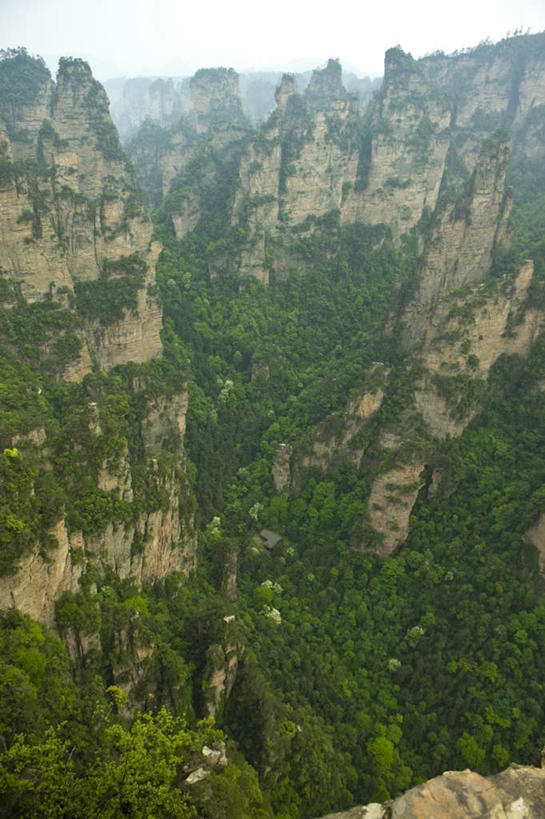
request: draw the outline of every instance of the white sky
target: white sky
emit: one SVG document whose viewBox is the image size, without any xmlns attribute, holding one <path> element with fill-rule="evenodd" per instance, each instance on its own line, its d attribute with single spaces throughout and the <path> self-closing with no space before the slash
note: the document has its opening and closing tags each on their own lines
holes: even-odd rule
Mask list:
<svg viewBox="0 0 545 819">
<path fill-rule="evenodd" d="M 417 58 L 438 49 L 448 52 L 474 45 L 488 37 L 494 42 L 520 28 L 534 33 L 545 30 L 545 0 L 394 0 L 376 0 L 372 4 L 363 0 L 274 0 L 266 5 L 255 0 L 73 0 L 0 0 L 0 49 L 23 45 L 32 53 L 42 55 L 54 73 L 59 56 L 78 56 L 88 60 L 96 77 L 102 81 L 115 76 L 188 75 L 200 67 L 224 66 L 242 70 L 266 68 L 300 70 L 324 64 L 328 57 L 338 57 L 345 68 L 372 75 L 382 75 L 384 50 L 397 44 Z"/>
</svg>

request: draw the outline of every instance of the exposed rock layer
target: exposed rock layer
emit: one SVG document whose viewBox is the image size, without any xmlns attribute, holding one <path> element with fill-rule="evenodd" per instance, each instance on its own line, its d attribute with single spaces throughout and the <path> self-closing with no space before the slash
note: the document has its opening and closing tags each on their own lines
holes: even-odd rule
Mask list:
<svg viewBox="0 0 545 819">
<path fill-rule="evenodd" d="M 545 770 L 513 764 L 497 776 L 485 778 L 469 770 L 461 772 L 448 772 L 412 789 L 400 797 L 383 805 L 376 803 L 329 815 L 322 819 L 440 819 L 518 819 L 540 819 L 545 813 Z"/>
<path fill-rule="evenodd" d="M 81 335 L 85 343 L 79 366 L 68 377 L 80 377 L 91 368 L 89 353 L 95 356 L 99 366 L 106 369 L 130 361 L 142 362 L 161 353 L 160 331 L 162 320 L 161 309 L 154 294 L 155 266 L 160 247 L 152 238 L 152 225 L 140 202 L 135 178 L 123 155 L 115 129 L 109 117 L 106 93 L 93 78 L 87 65 L 80 60 L 62 60 L 55 85 L 45 77 L 33 102 L 29 102 L 20 109 L 2 111 L 9 129 L 0 127 L 0 151 L 10 163 L 0 182 L 0 267 L 29 303 L 49 296 L 63 303 L 73 296 L 78 283 L 99 282 L 116 277 L 127 259 L 138 259 L 143 265 L 143 280 L 134 280 L 136 301 L 133 307 L 127 307 L 122 318 L 93 317 L 86 320 Z M 16 160 L 33 160 L 32 168 L 25 168 Z M 136 275 L 128 272 L 127 280 Z"/>
</svg>

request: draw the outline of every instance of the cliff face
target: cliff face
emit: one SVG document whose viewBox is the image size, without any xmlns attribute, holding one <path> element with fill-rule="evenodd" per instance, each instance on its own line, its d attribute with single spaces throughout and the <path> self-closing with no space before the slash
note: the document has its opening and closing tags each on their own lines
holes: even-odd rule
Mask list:
<svg viewBox="0 0 545 819">
<path fill-rule="evenodd" d="M 215 125 L 225 123 L 231 126 L 246 126 L 247 122 L 243 113 L 239 87 L 239 76 L 233 69 L 217 68 L 219 69 L 201 69 L 190 79 L 190 90 L 197 133 L 202 133 L 208 131 Z"/>
<path fill-rule="evenodd" d="M 535 269 L 531 259 L 513 268 L 491 275 L 494 263 L 510 246 L 511 193 L 505 186 L 511 146 L 505 131 L 481 140 L 482 128 L 469 126 L 487 121 L 484 106 L 489 104 L 494 124 L 501 120 L 512 132 L 514 157 L 530 139 L 533 155 L 538 151 L 535 124 L 528 125 L 528 95 L 521 89 L 532 86 L 535 71 L 545 70 L 541 57 L 528 61 L 517 74 L 509 60 L 493 60 L 485 83 L 477 56 L 443 61 L 436 75 L 426 61 L 415 62 L 398 52 L 389 55 L 382 96 L 377 105 L 382 117 L 403 111 L 390 134 L 380 132 L 374 136 L 368 188 L 361 194 L 366 209 L 358 211 L 358 221 L 388 220 L 394 239 L 399 233 L 397 199 L 417 209 L 405 223 L 414 224 L 427 206 L 427 227 L 419 232 L 420 251 L 415 274 L 400 295 L 399 313 L 391 316 L 389 330 L 393 344 L 411 357 L 413 384 L 400 420 L 393 426 L 380 411 L 390 389 L 388 373 L 376 386 L 348 405 L 341 431 L 329 439 L 319 427 L 310 453 L 297 451 L 290 455 L 292 468 L 288 478 L 276 463 L 278 490 L 299 486 L 299 469 L 315 465 L 325 470 L 345 459 L 365 469 L 368 450 L 373 452 L 368 464 L 376 471 L 367 502 L 365 523 L 370 527 L 371 537 L 363 536 L 358 545 L 389 556 L 407 537 L 411 510 L 424 483 L 424 467 L 432 461 L 436 440 L 459 436 L 481 408 L 490 369 L 502 354 L 526 358 L 543 327 L 543 312 L 531 305 L 529 295 Z M 419 132 L 420 123 L 413 110 L 418 99 L 420 105 L 450 105 L 444 157 L 436 162 L 442 136 L 416 163 L 429 188 L 425 196 L 408 185 L 391 184 L 386 211 L 380 210 L 373 186 L 379 177 L 401 167 L 392 163 L 386 171 L 379 157 L 398 155 L 409 165 L 415 153 L 406 134 Z M 443 100 L 425 84 L 433 81 L 464 94 Z M 466 82 L 475 81 L 477 95 L 484 95 L 479 109 L 460 86 L 462 73 Z M 457 142 L 457 168 L 454 163 L 451 136 L 459 127 Z M 365 429 L 371 429 L 371 417 L 374 430 L 363 447 L 358 443 Z M 538 107 L 532 117 L 543 120 L 542 108 Z M 508 81 L 517 78 L 517 95 Z"/>
<path fill-rule="evenodd" d="M 190 77 L 175 77 L 161 78 L 145 77 L 126 79 L 113 79 L 105 82 L 104 86 L 110 100 L 112 117 L 123 143 L 135 136 L 136 132 L 146 121 L 162 128 L 170 128 L 183 116 L 193 119 L 194 113 L 190 90 Z M 260 125 L 275 109 L 275 91 L 282 77 L 282 72 L 274 71 L 240 73 L 240 92 L 243 110 L 254 125 Z M 359 78 L 351 73 L 344 73 L 343 78 L 344 85 L 350 91 L 358 95 L 360 110 L 364 110 L 380 82 L 379 78 Z M 294 75 L 299 88 L 303 90 L 308 85 L 311 71 Z"/>
<path fill-rule="evenodd" d="M 367 519 L 372 529 L 382 536 L 376 550 L 383 555 L 389 555 L 404 542 L 408 534 L 410 514 L 423 482 L 422 476 L 425 465 L 433 460 L 434 441 L 459 436 L 479 411 L 486 391 L 486 382 L 491 366 L 503 355 L 516 355 L 525 360 L 543 328 L 545 317 L 541 311 L 528 305 L 528 296 L 534 270 L 533 262 L 528 261 L 519 268 L 514 278 L 510 276 L 458 290 L 443 291 L 429 310 L 419 347 L 413 352 L 414 384 L 401 423 L 394 428 L 382 425 L 378 440 L 389 466 L 377 476 L 372 485 L 367 507 Z M 418 327 L 419 293 L 414 301 L 413 329 Z M 493 235 L 495 225 L 491 221 L 489 236 Z M 360 455 L 362 466 L 365 461 L 365 452 Z"/>
<path fill-rule="evenodd" d="M 51 297 L 66 305 L 73 297 L 82 320 L 81 336 L 84 346 L 75 375 L 80 378 L 90 367 L 89 352 L 104 369 L 132 360 L 140 363 L 160 354 L 161 309 L 153 292 L 155 265 L 160 248 L 152 238 L 152 226 L 141 204 L 134 176 L 124 156 L 108 112 L 107 98 L 101 86 L 94 80 L 87 65 L 79 60 L 62 60 L 55 86 L 44 72 L 36 80 L 23 105 L 11 105 L 5 91 L 0 100 L 0 109 L 6 122 L 0 133 L 3 169 L 0 185 L 0 267 L 28 303 Z M 122 309 L 111 315 L 97 315 L 92 303 L 113 301 L 123 291 L 131 293 Z M 7 60 L 0 65 L 5 80 L 18 69 Z"/>
<path fill-rule="evenodd" d="M 80 594 L 84 578 L 91 572 L 99 583 L 105 567 L 140 584 L 160 579 L 174 571 L 186 573 L 194 566 L 196 549 L 192 495 L 185 476 L 183 445 L 188 396 L 181 376 L 167 385 L 153 359 L 161 355 L 162 312 L 156 295 L 155 266 L 160 249 L 140 198 L 134 174 L 122 150 L 108 113 L 107 95 L 81 60 L 62 60 L 55 85 L 42 62 L 21 52 L 0 62 L 0 227 L 1 317 L 0 343 L 4 394 L 1 425 L 0 532 L 3 544 L 10 543 L 0 570 L 0 610 L 16 607 L 47 625 L 55 626 L 55 604 L 65 594 Z M 131 375 L 110 377 L 103 371 L 132 362 Z M 64 410 L 59 414 L 52 392 L 63 396 Z M 15 514 L 20 535 L 14 538 L 10 529 Z M 18 400 L 9 395 L 21 388 Z M 133 366 L 150 362 L 147 369 Z M 32 396 L 27 410 L 25 396 Z"/>
<path fill-rule="evenodd" d="M 402 317 L 404 346 L 411 348 L 422 336 L 425 329 L 426 313 L 433 312 L 435 304 L 450 293 L 464 286 L 483 279 L 490 269 L 492 262 L 492 252 L 503 241 L 507 240 L 507 219 L 509 215 L 510 202 L 505 193 L 505 179 L 509 148 L 506 140 L 500 139 L 486 141 L 479 155 L 473 174 L 456 201 L 444 209 L 439 204 L 436 212 L 439 217 L 427 235 L 423 259 L 418 276 L 417 291 Z"/>
<path fill-rule="evenodd" d="M 101 568 L 108 566 L 122 579 L 132 578 L 138 585 L 164 578 L 175 571 L 187 574 L 195 567 L 196 541 L 193 517 L 193 500 L 185 477 L 179 468 L 183 463 L 183 438 L 188 394 L 182 393 L 169 398 L 148 399 L 139 426 L 140 441 L 147 453 L 145 494 L 134 484 L 138 474 L 126 445 L 118 457 L 99 459 L 95 478 L 91 462 L 87 468 L 89 480 L 95 480 L 101 496 L 120 500 L 130 514 L 103 524 L 99 531 L 87 532 L 75 528 L 73 517 L 63 514 L 47 533 L 54 546 L 46 551 L 38 543 L 18 561 L 14 572 L 0 577 L 0 611 L 13 607 L 50 626 L 55 626 L 55 603 L 64 593 L 78 593 L 82 576 L 94 565 L 97 579 L 101 576 Z M 35 462 L 41 456 L 43 468 L 55 471 L 58 454 L 52 451 L 54 443 L 42 428 L 26 436 L 17 436 L 18 456 L 24 462 Z M 100 413 L 95 403 L 89 403 L 87 435 L 92 446 L 100 450 L 106 438 L 100 423 Z M 78 451 L 82 449 L 82 439 L 73 442 L 74 470 Z M 169 463 L 164 462 L 165 445 L 171 453 Z"/>
<path fill-rule="evenodd" d="M 463 209 L 463 198 L 472 198 L 474 212 L 466 217 L 466 230 L 456 216 L 458 235 L 436 236 L 438 256 L 448 242 L 446 257 L 452 262 L 465 246 L 466 257 L 458 266 L 466 268 L 470 257 L 473 271 L 466 269 L 466 280 L 474 279 L 488 262 L 486 248 L 480 248 L 479 230 L 486 230 L 486 209 L 503 207 L 506 220 L 509 206 L 503 201 L 504 189 L 489 189 L 487 162 L 495 165 L 499 180 L 504 179 L 500 166 L 506 159 L 505 142 L 483 148 L 483 144 L 500 128 L 510 137 L 515 155 L 544 156 L 538 123 L 544 102 L 542 78 L 545 72 L 545 40 L 538 34 L 529 47 L 515 38 L 495 47 L 483 46 L 463 55 L 435 56 L 417 61 L 397 48 L 386 53 L 384 82 L 364 117 L 361 113 L 357 97 L 346 92 L 339 63 L 331 59 L 325 69 L 314 71 L 303 95 L 293 74 L 284 77 L 276 92 L 276 109 L 253 139 L 247 140 L 240 153 L 237 187 L 227 192 L 222 204 L 240 238 L 236 258 L 211 260 L 211 268 L 220 275 L 227 270 L 254 276 L 267 284 L 271 271 L 284 278 L 293 267 L 305 272 L 316 262 L 295 246 L 320 232 L 316 220 L 329 215 L 346 224 L 387 225 L 395 242 L 417 226 L 423 232 L 431 214 L 445 204 L 448 190 L 451 208 Z M 191 84 L 198 132 L 207 130 L 225 145 L 225 122 L 240 128 L 241 122 L 233 76 L 210 71 L 197 74 Z M 177 205 L 169 210 L 178 238 L 196 227 L 202 212 L 195 184 L 175 185 Z M 180 168 L 180 155 L 171 143 L 160 164 Z M 163 195 L 173 175 L 164 171 Z M 220 181 L 218 170 L 210 166 L 208 174 Z M 490 202 L 479 196 L 479 189 L 491 197 Z M 479 212 L 485 224 L 479 228 Z"/>
<path fill-rule="evenodd" d="M 433 56 L 417 61 L 397 48 L 387 51 L 383 84 L 373 109 L 367 185 L 364 190 L 350 192 L 343 208 L 343 219 L 347 222 L 389 223 L 396 237 L 418 224 L 425 207 L 434 210 L 446 179 L 452 172 L 453 161 L 470 176 L 479 158 L 482 141 L 497 128 L 504 128 L 513 139 L 516 151 L 543 154 L 543 146 L 533 138 L 532 118 L 544 102 L 543 77 L 545 70 L 545 48 L 543 36 L 539 34 L 529 46 L 516 38 L 504 41 L 499 47 L 482 46 L 466 54 Z"/>
<path fill-rule="evenodd" d="M 242 156 L 239 174 L 239 185 L 234 199 L 232 224 L 245 231 L 246 237 L 241 250 L 238 271 L 243 275 L 254 275 L 266 284 L 271 267 L 279 276 L 287 276 L 291 267 L 304 264 L 293 248 L 293 229 L 298 231 L 297 238 L 301 239 L 313 235 L 315 221 L 340 209 L 348 187 L 355 183 L 358 169 L 359 153 L 360 119 L 357 97 L 347 94 L 342 84 L 340 63 L 330 59 L 326 69 L 314 71 L 304 95 L 299 95 L 293 75 L 284 75 L 276 93 L 277 110 L 263 128 L 259 137 Z M 270 258 L 266 263 L 266 247 Z"/>
<path fill-rule="evenodd" d="M 133 78 L 125 80 L 111 80 L 106 82 L 104 86 L 110 100 L 112 117 L 123 141 L 133 136 L 140 125 L 149 120 L 163 127 L 171 127 L 183 114 L 187 114 L 192 110 L 189 89 L 189 78 L 171 77 L 166 79 L 160 78 Z"/>
<path fill-rule="evenodd" d="M 154 116 L 147 120 L 127 146 L 127 151 L 137 168 L 140 181 L 148 204 L 157 208 L 171 190 L 172 196 L 167 200 L 168 209 L 177 237 L 181 238 L 195 228 L 205 209 L 201 187 L 204 179 L 209 178 L 214 185 L 222 185 L 222 173 L 214 164 L 214 157 L 229 150 L 229 146 L 243 138 L 251 126 L 244 112 L 240 95 L 238 74 L 232 69 L 201 69 L 188 81 L 189 109 L 167 128 L 161 127 L 161 120 Z"/>
</svg>

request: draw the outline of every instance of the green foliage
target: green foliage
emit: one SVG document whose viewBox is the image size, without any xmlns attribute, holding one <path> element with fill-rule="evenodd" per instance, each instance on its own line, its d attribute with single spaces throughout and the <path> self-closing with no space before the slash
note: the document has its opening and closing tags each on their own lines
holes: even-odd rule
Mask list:
<svg viewBox="0 0 545 819">
<path fill-rule="evenodd" d="M 163 156 L 173 149 L 182 136 L 187 153 L 194 150 L 198 142 L 198 136 L 188 118 L 183 117 L 176 124 L 169 128 L 162 127 L 157 123 L 149 119 L 144 121 L 135 135 L 126 146 L 126 152 L 136 167 L 146 203 L 150 208 L 158 208 L 163 198 L 163 170 L 161 160 Z"/>
<path fill-rule="evenodd" d="M 417 126 L 411 134 L 407 141 L 407 147 L 415 153 L 419 162 L 423 164 L 428 160 L 429 149 L 431 141 L 436 129 L 433 123 L 426 113 L 420 120 Z"/>
<path fill-rule="evenodd" d="M 104 327 L 123 319 L 126 309 L 137 313 L 137 296 L 145 281 L 146 264 L 137 253 L 115 260 L 105 260 L 99 279 L 88 281 L 75 282 L 76 306 L 78 311 L 85 319 L 99 321 Z"/>
<path fill-rule="evenodd" d="M 245 140 L 238 140 L 231 143 L 229 151 L 222 152 L 210 142 L 205 142 L 194 154 L 182 172 L 174 179 L 158 213 L 159 220 L 170 226 L 172 214 L 178 213 L 181 207 L 188 199 L 198 205 L 200 217 L 196 240 L 201 246 L 201 256 L 204 260 L 205 254 L 216 255 L 226 252 L 229 248 L 227 243 L 230 219 L 228 208 L 233 199 L 238 181 L 238 173 L 241 151 Z M 221 242 L 222 246 L 214 248 L 216 242 Z M 171 240 L 167 233 L 164 239 Z"/>
<path fill-rule="evenodd" d="M 15 296 L 15 291 L 7 284 L 6 291 L 6 300 L 17 303 L 7 309 L 0 308 L 2 324 L 0 331 L 0 341 L 7 359 L 15 360 L 40 369 L 44 374 L 51 375 L 58 373 L 78 358 L 82 344 L 80 334 L 81 322 L 73 311 L 64 307 L 60 302 L 50 298 L 30 304 Z M 14 345 L 17 351 L 17 355 L 12 354 Z"/>
<path fill-rule="evenodd" d="M 11 182 L 16 180 L 24 173 L 24 169 L 20 164 L 12 162 L 11 160 L 3 156 L 0 156 L 0 187 L 4 188 L 8 187 Z"/>
<path fill-rule="evenodd" d="M 433 498 L 423 495 L 413 515 L 409 541 L 402 552 L 384 562 L 350 549 L 346 525 L 358 476 L 347 469 L 334 473 L 332 481 L 308 480 L 299 496 L 288 502 L 272 504 L 261 514 L 264 525 L 275 525 L 284 534 L 284 548 L 272 558 L 248 549 L 241 566 L 239 585 L 248 602 L 254 627 L 251 642 L 264 678 L 258 688 L 281 703 L 309 707 L 324 720 L 323 732 L 334 737 L 334 746 L 350 757 L 343 783 L 356 803 L 388 798 L 436 770 L 470 765 L 488 775 L 512 758 L 534 760 L 542 738 L 542 714 L 534 698 L 542 683 L 538 648 L 545 622 L 541 596 L 527 586 L 531 563 L 524 564 L 523 535 L 543 509 L 542 488 L 545 477 L 540 451 L 545 403 L 542 392 L 535 389 L 544 357 L 539 345 L 525 373 L 498 365 L 491 377 L 495 391 L 509 387 L 509 397 L 492 402 L 484 415 L 459 440 L 446 443 L 435 466 L 443 477 Z M 282 595 L 274 601 L 283 621 L 278 629 L 272 631 L 258 614 L 264 579 L 282 586 Z M 258 748 L 246 749 L 250 759 L 258 759 Z M 361 502 L 355 519 L 364 513 Z"/>
<path fill-rule="evenodd" d="M 20 107 L 26 105 L 34 105 L 44 87 L 51 80 L 50 73 L 42 58 L 30 56 L 24 47 L 0 50 L 0 109 L 12 119 L 17 119 L 17 113 Z"/>
<path fill-rule="evenodd" d="M 3 753 L 0 783 L 0 792 L 4 806 L 24 816 L 69 815 L 75 817 L 97 816 L 112 817 L 128 814 L 137 817 L 193 817 L 198 814 L 191 803 L 193 797 L 183 789 L 183 766 L 199 753 L 204 743 L 212 744 L 221 736 L 206 724 L 199 725 L 196 731 L 188 730 L 182 719 L 176 719 L 164 709 L 154 717 L 148 714 L 138 715 L 130 728 L 115 722 L 106 726 L 103 741 L 91 763 L 82 767 L 74 757 L 74 748 L 62 735 L 62 729 L 49 729 L 40 743 L 30 744 L 19 736 L 9 750 Z"/>
<path fill-rule="evenodd" d="M 38 544 L 44 552 L 57 545 L 54 537 L 48 533 L 48 529 L 62 516 L 62 495 L 46 473 L 38 472 L 15 447 L 5 449 L 0 456 L 0 575 L 13 573 L 20 558 L 29 553 L 34 546 Z"/>
<path fill-rule="evenodd" d="M 41 146 L 44 140 L 50 141 L 56 149 L 60 150 L 68 148 L 68 141 L 61 139 L 52 126 L 50 121 L 46 119 L 42 124 L 38 136 L 39 145 Z"/>
<path fill-rule="evenodd" d="M 185 785 L 187 773 L 207 764 L 202 752 L 203 746 L 222 749 L 224 738 L 209 719 L 191 724 L 162 708 L 153 713 L 137 714 L 127 721 L 116 714 L 126 703 L 126 697 L 117 686 L 104 687 L 89 671 L 80 675 L 77 687 L 69 671 L 68 659 L 62 642 L 32 620 L 13 611 L 0 619 L 0 731 L 4 742 L 0 758 L 0 799 L 5 815 L 32 816 L 120 816 L 129 812 L 134 816 L 211 817 L 271 817 L 271 813 L 263 799 L 255 773 L 233 748 L 228 748 L 229 764 L 215 770 L 207 769 L 207 777 L 197 785 Z M 122 610 L 148 616 L 145 598 L 128 597 L 114 611 L 117 622 Z M 82 630 L 80 621 L 76 634 L 93 633 L 90 623 Z M 71 604 L 67 597 L 60 608 L 66 615 Z"/>
<path fill-rule="evenodd" d="M 9 747 L 19 734 L 23 733 L 33 742 L 42 735 L 50 721 L 65 721 L 74 728 L 73 718 L 77 711 L 76 687 L 70 673 L 70 664 L 63 644 L 56 636 L 26 616 L 12 609 L 0 619 L 0 690 L 0 727 L 4 748 Z M 82 702 L 85 696 L 80 692 Z"/>
<path fill-rule="evenodd" d="M 205 521 L 223 506 L 224 492 L 240 468 L 244 468 L 258 455 L 261 435 L 275 422 L 280 425 L 276 437 L 265 445 L 268 459 L 281 437 L 296 438 L 345 403 L 349 390 L 358 384 L 373 361 L 383 359 L 389 344 L 380 335 L 396 280 L 405 277 L 416 261 L 413 247 L 397 252 L 389 243 L 384 228 L 366 228 L 361 225 L 339 229 L 336 214 L 330 214 L 315 223 L 315 233 L 309 238 L 295 240 L 300 252 L 315 261 L 314 270 L 306 276 L 292 276 L 287 282 L 274 281 L 268 289 L 255 282 L 226 276 L 212 285 L 203 257 L 206 245 L 204 225 L 180 244 L 165 236 L 168 247 L 158 265 L 158 278 L 167 317 L 192 355 L 193 382 L 188 419 L 187 446 L 197 470 L 197 490 L 200 514 Z"/>
</svg>

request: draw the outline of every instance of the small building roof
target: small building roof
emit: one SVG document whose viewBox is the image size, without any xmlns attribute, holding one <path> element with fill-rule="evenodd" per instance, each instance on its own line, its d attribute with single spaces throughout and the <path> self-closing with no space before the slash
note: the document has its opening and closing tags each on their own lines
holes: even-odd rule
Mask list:
<svg viewBox="0 0 545 819">
<path fill-rule="evenodd" d="M 282 540 L 282 536 L 279 534 L 266 529 L 264 529 L 259 532 L 264 548 L 271 550 Z"/>
</svg>

